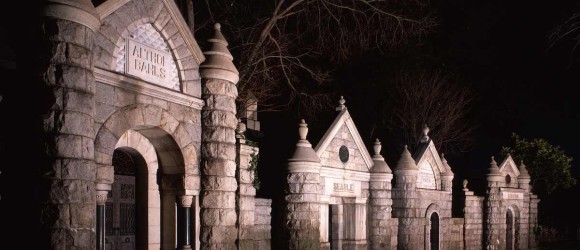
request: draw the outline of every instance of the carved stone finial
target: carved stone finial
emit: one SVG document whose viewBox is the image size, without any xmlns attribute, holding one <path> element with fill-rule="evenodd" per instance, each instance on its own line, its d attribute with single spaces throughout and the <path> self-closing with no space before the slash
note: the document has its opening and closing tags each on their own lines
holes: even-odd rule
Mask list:
<svg viewBox="0 0 580 250">
<path fill-rule="evenodd" d="M 430 130 L 428 126 L 427 127 L 426 123 L 423 129 L 423 134 L 421 139 L 421 143 L 426 143 L 429 139 L 429 138 L 428 134 Z"/>
<path fill-rule="evenodd" d="M 214 29 L 219 30 L 221 30 L 221 25 L 219 22 L 214 24 Z"/>
<path fill-rule="evenodd" d="M 304 119 L 301 119 L 301 123 L 299 125 L 299 136 L 300 140 L 306 140 L 307 135 L 308 131 L 308 129 L 307 124 L 306 124 Z"/>
<path fill-rule="evenodd" d="M 340 96 L 339 102 L 339 106 L 337 108 L 336 106 L 336 111 L 341 111 L 347 108 L 346 107 L 344 104 L 345 104 L 345 98 L 344 100 L 343 96 Z"/>
<path fill-rule="evenodd" d="M 379 155 L 382 147 L 381 144 L 381 143 L 378 138 L 377 138 L 374 144 L 374 151 L 375 155 Z"/>
<path fill-rule="evenodd" d="M 465 179 L 463 181 L 463 190 L 465 191 L 469 190 L 467 188 L 468 181 L 469 180 Z"/>
</svg>

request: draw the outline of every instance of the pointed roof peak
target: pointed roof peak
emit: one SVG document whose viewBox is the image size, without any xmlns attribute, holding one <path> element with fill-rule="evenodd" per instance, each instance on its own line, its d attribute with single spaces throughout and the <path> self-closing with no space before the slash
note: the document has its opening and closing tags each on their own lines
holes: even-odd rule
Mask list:
<svg viewBox="0 0 580 250">
<path fill-rule="evenodd" d="M 207 41 L 211 43 L 211 48 L 207 51 L 203 52 L 207 59 L 200 64 L 200 73 L 202 77 L 207 78 L 223 79 L 231 82 L 235 84 L 239 81 L 239 73 L 232 61 L 233 57 L 227 47 L 229 45 L 221 32 L 221 25 L 218 23 L 214 24 L 214 36 Z"/>
<path fill-rule="evenodd" d="M 398 162 L 395 171 L 404 170 L 418 170 L 418 168 L 408 149 L 408 145 L 404 145 L 404 149 Z"/>
<path fill-rule="evenodd" d="M 491 156 L 490 168 L 489 166 L 488 171 L 488 175 L 500 175 L 499 168 L 496 161 L 495 162 L 494 156 Z"/>
<path fill-rule="evenodd" d="M 526 166 L 523 161 L 522 159 L 518 168 L 519 172 L 520 170 L 520 176 L 519 174 L 518 178 L 523 179 L 527 179 L 531 178 L 528 171 Z"/>
<path fill-rule="evenodd" d="M 441 153 L 441 158 L 442 164 L 443 164 L 445 168 L 445 173 L 444 171 L 443 176 L 454 176 L 454 173 L 453 173 L 451 168 L 444 156 L 444 153 Z"/>
</svg>

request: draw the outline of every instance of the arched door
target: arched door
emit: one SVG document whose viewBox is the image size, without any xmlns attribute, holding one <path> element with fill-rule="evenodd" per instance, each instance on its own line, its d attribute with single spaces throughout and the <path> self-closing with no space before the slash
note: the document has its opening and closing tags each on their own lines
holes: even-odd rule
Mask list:
<svg viewBox="0 0 580 250">
<path fill-rule="evenodd" d="M 430 236 L 429 235 L 430 241 L 429 239 L 430 245 L 430 250 L 439 250 L 439 218 L 438 214 L 434 212 L 434 213 L 431 214 L 430 221 L 430 228 L 429 232 Z"/>
<path fill-rule="evenodd" d="M 107 250 L 130 250 L 139 249 L 139 246 L 143 246 L 147 241 L 146 231 L 144 231 L 142 226 L 144 221 L 146 221 L 146 210 L 139 210 L 138 203 L 143 194 L 140 194 L 138 172 L 139 164 L 144 164 L 144 160 L 142 156 L 135 151 L 129 148 L 115 150 L 113 156 L 112 162 L 114 167 L 114 181 L 106 203 L 105 212 L 106 219 L 105 223 L 105 227 L 106 240 L 105 245 Z"/>
<path fill-rule="evenodd" d="M 506 215 L 506 250 L 513 250 L 515 241 L 514 238 L 515 232 L 514 234 L 515 229 L 515 225 L 514 222 L 515 222 L 513 213 L 511 209 L 508 209 Z"/>
</svg>

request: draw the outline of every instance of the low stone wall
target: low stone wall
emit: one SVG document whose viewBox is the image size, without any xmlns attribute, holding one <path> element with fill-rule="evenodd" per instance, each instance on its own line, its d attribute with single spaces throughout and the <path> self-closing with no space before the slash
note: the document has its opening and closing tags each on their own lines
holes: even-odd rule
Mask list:
<svg viewBox="0 0 580 250">
<path fill-rule="evenodd" d="M 447 249 L 463 249 L 464 247 L 464 234 L 463 236 L 465 219 L 463 218 L 451 218 L 450 224 L 449 222 L 450 228 L 450 235 Z"/>
<path fill-rule="evenodd" d="M 254 223 L 254 237 L 255 241 L 254 245 L 256 250 L 271 250 L 271 215 L 272 207 L 271 209 L 272 199 L 267 199 L 255 198 Z"/>
</svg>

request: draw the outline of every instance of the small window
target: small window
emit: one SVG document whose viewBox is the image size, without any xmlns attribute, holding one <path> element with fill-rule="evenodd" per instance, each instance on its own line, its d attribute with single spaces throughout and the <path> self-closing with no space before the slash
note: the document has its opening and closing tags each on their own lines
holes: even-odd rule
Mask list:
<svg viewBox="0 0 580 250">
<path fill-rule="evenodd" d="M 505 179 L 505 183 L 509 184 L 511 182 L 511 178 L 510 175 L 506 175 Z"/>
<path fill-rule="evenodd" d="M 339 157 L 342 162 L 345 163 L 348 161 L 349 157 L 349 151 L 347 147 L 343 145 L 343 146 L 340 147 L 339 152 Z"/>
</svg>

